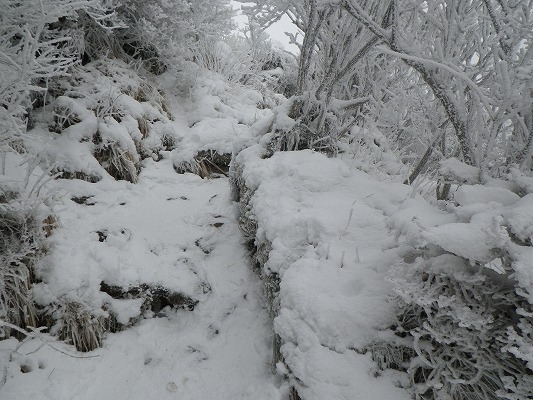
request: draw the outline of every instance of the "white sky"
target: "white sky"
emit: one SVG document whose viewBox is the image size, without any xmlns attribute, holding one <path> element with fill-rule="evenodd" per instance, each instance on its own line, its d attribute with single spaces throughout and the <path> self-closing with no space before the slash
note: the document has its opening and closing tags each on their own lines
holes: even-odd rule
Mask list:
<svg viewBox="0 0 533 400">
<path fill-rule="evenodd" d="M 284 48 L 294 53 L 299 53 L 297 46 L 289 44 L 289 39 L 284 32 L 289 32 L 293 33 L 297 32 L 297 28 L 295 27 L 287 16 L 283 16 L 283 18 L 265 31 L 269 34 L 269 35 L 273 41 L 278 42 L 282 44 Z M 235 21 L 241 28 L 244 27 L 247 21 L 246 17 L 239 15 L 235 18 Z M 232 6 L 236 9 L 240 10 L 241 3 L 236 2 L 232 0 Z"/>
</svg>

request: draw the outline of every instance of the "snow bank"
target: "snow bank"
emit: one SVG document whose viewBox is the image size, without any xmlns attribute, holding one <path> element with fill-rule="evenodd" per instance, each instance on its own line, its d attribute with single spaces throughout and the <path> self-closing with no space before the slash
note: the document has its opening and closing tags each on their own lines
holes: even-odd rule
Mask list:
<svg viewBox="0 0 533 400">
<path fill-rule="evenodd" d="M 409 398 L 407 392 L 397 386 L 400 377 L 386 373 L 381 376 L 373 375 L 377 368 L 367 354 L 359 354 L 374 341 L 379 330 L 388 326 L 394 320 L 394 306 L 388 302 L 390 288 L 383 276 L 397 256 L 396 250 L 386 250 L 392 240 L 382 210 L 396 208 L 409 191 L 404 185 L 377 182 L 361 171 L 352 169 L 342 160 L 329 158 L 313 151 L 279 152 L 268 158 L 262 158 L 264 151 L 260 144 L 243 150 L 235 159 L 233 181 L 240 199 L 241 223 L 244 231 L 255 244 L 256 255 L 271 304 L 271 313 L 274 317 L 275 333 L 281 339 L 279 372 L 287 375 L 301 397 L 307 400 L 322 399 L 350 399 Z"/>
</svg>

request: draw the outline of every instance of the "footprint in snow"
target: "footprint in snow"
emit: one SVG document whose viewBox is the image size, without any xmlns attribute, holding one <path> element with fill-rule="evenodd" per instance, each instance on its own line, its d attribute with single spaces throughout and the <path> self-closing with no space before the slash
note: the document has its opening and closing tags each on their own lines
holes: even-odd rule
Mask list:
<svg viewBox="0 0 533 400">
<path fill-rule="evenodd" d="M 206 241 L 205 238 L 200 238 L 195 241 L 196 248 L 197 246 L 204 254 L 209 255 L 212 251 L 214 248 L 214 246 Z"/>
<path fill-rule="evenodd" d="M 96 204 L 97 203 L 93 200 L 91 200 L 94 196 L 90 195 L 92 196 L 82 196 L 76 197 L 78 196 L 71 197 L 71 200 L 76 203 L 81 205 L 92 206 Z"/>
<path fill-rule="evenodd" d="M 168 384 L 167 382 L 166 389 L 170 392 L 176 392 L 178 389 L 178 387 L 175 382 L 169 382 Z"/>
<path fill-rule="evenodd" d="M 97 234 L 99 242 L 105 242 L 109 245 L 113 247 L 122 248 L 126 242 L 130 241 L 132 234 L 130 230 L 123 228 L 124 229 L 110 231 L 106 230 L 106 229 L 94 232 Z"/>
</svg>

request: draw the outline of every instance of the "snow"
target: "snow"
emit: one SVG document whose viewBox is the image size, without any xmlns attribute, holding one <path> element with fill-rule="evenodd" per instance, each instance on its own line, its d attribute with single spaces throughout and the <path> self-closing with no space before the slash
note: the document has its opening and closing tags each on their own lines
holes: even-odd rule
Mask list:
<svg viewBox="0 0 533 400">
<path fill-rule="evenodd" d="M 46 254 L 34 270 L 40 282 L 33 285 L 34 300 L 54 318 L 60 317 L 66 304 L 77 303 L 93 316 L 114 317 L 126 330 L 105 334 L 102 348 L 81 354 L 67 343 L 58 341 L 59 322 L 48 333 L 35 332 L 22 342 L 12 339 L 0 341 L 0 366 L 6 377 L 0 381 L 1 399 L 48 399 L 145 398 L 285 400 L 292 385 L 303 400 L 410 399 L 407 373 L 379 369 L 368 348 L 390 338 L 397 315 L 394 274 L 409 264 L 439 272 L 462 272 L 477 264 L 503 275 L 510 264 L 521 295 L 533 303 L 531 255 L 533 216 L 532 178 L 514 171 L 509 182 L 492 179 L 479 186 L 479 170 L 454 159 L 443 161 L 439 172 L 459 186 L 452 202 L 433 204 L 416 194 L 416 190 L 397 182 L 406 171 L 381 132 L 356 128 L 350 133 L 358 139 L 344 145 L 343 154 L 334 159 L 310 150 L 270 154 L 266 149 L 274 130 L 289 130 L 295 121 L 288 117 L 289 101 L 269 110 L 258 107 L 266 100 L 260 91 L 233 86 L 216 74 L 198 75 L 187 100 L 170 94 L 170 112 L 152 83 L 143 81 L 118 61 L 90 65 L 75 74 L 87 96 L 81 96 L 75 83 L 62 82 L 68 89 L 48 106 L 57 111 L 65 108 L 80 121 L 49 132 L 54 122 L 46 109 L 37 114 L 37 127 L 25 146 L 40 157 L 43 167 L 23 172 L 24 158 L 8 153 L 0 185 L 3 190 L 14 189 L 27 179 L 26 192 L 38 184 L 46 168 L 98 177 L 98 183 L 59 179 L 48 184 L 58 201 L 50 206 L 60 222 L 46 242 Z M 176 165 L 190 161 L 201 151 L 234 154 L 232 179 L 242 185 L 241 204 L 232 203 L 228 178 L 204 179 L 192 174 L 175 174 Z M 96 131 L 106 145 L 114 144 L 142 168 L 136 183 L 114 180 L 94 157 Z M 161 287 L 191 299 L 193 306 L 145 310 L 144 300 L 127 292 L 142 286 Z M 260 252 L 261 278 L 253 272 L 245 239 L 252 239 Z M 281 361 L 272 366 L 272 333 L 281 338 Z M 279 280 L 279 290 L 273 302 L 265 288 L 270 278 Z M 244 237 L 237 224 L 248 221 L 253 227 L 253 237 Z M 102 290 L 102 283 L 119 289 L 126 295 L 117 298 Z M 169 92 L 176 82 L 164 75 L 160 81 Z M 459 319 L 476 320 L 465 308 Z"/>
<path fill-rule="evenodd" d="M 59 322 L 47 333 L 35 333 L 22 342 L 12 339 L 0 341 L 0 381 L 0 398 L 5 399 L 94 399 L 98 398 L 165 399 L 285 399 L 288 389 L 287 384 L 271 373 L 271 321 L 268 316 L 259 280 L 249 266 L 248 252 L 237 224 L 237 207 L 232 202 L 227 178 L 204 179 L 192 174 L 177 175 L 173 167 L 173 155 L 163 147 L 163 138 L 169 138 L 182 149 L 197 151 L 206 147 L 231 153 L 234 142 L 251 140 L 249 125 L 272 112 L 257 109 L 255 102 L 263 98 L 257 91 L 231 88 L 219 79 L 202 78 L 196 89 L 197 103 L 171 96 L 172 115 L 163 110 L 155 92 L 146 93 L 151 87 L 118 60 L 88 64 L 73 74 L 74 78 L 62 82 L 66 93 L 36 114 L 37 126 L 28 136 L 27 147 L 46 167 L 98 177 L 98 182 L 58 179 L 49 184 L 57 201 L 50 206 L 60 222 L 46 242 L 47 251 L 35 270 L 40 282 L 33 285 L 35 300 L 54 318 L 61 317 L 65 304 L 78 304 L 91 315 L 106 317 L 112 313 L 117 322 L 126 326 L 124 331 L 104 334 L 103 347 L 88 353 L 79 353 L 69 344 L 58 340 Z M 106 145 L 113 143 L 137 162 L 137 145 L 145 155 L 152 155 L 141 162 L 141 170 L 137 184 L 114 180 L 93 156 L 96 145 L 92 140 L 97 129 Z M 145 310 L 142 298 L 126 295 L 117 299 L 101 290 L 101 282 L 126 292 L 141 285 L 160 286 L 198 302 L 193 308 L 165 307 L 159 311 Z M 14 179 L 1 179 L 2 188 L 14 187 L 25 180 L 22 157 L 8 154 L 4 173 Z M 59 109 L 63 104 L 81 120 L 55 133 L 48 129 L 54 123 L 50 111 Z M 109 98 L 111 115 L 97 114 Z M 31 175 L 30 183 L 38 182 L 41 171 L 37 168 Z M 141 123 L 146 123 L 148 136 L 141 132 Z M 199 123 L 191 128 L 195 117 Z"/>
<path fill-rule="evenodd" d="M 479 184 L 477 185 L 464 185 L 458 188 L 454 195 L 454 198 L 460 205 L 465 206 L 478 203 L 484 203 L 495 202 L 506 206 L 515 204 L 520 198 L 518 195 L 504 188 L 494 187 L 487 187 Z"/>
<path fill-rule="evenodd" d="M 453 223 L 427 229 L 424 236 L 428 242 L 436 244 L 445 250 L 465 258 L 473 262 L 476 260 L 487 262 L 491 261 L 498 256 L 498 249 L 504 246 L 506 241 L 508 241 L 508 235 L 504 228 L 498 228 L 497 230 L 487 229 L 484 224 L 466 223 Z"/>
<path fill-rule="evenodd" d="M 480 174 L 479 169 L 475 167 L 466 164 L 462 162 L 457 159 L 452 157 L 444 160 L 440 161 L 440 166 L 439 173 L 447 179 L 456 182 L 463 183 L 474 184 L 479 181 Z"/>
<path fill-rule="evenodd" d="M 64 400 L 105 398 L 212 399 L 282 399 L 284 388 L 270 372 L 270 322 L 263 307 L 264 302 L 258 280 L 249 267 L 236 220 L 236 210 L 229 197 L 227 179 L 203 180 L 191 174 L 177 175 L 168 157 L 158 163 L 147 159 L 137 185 L 106 180 L 93 184 L 81 181 L 57 181 L 63 192 L 63 201 L 55 210 L 61 219 L 61 227 L 53 232 L 50 252 L 39 271 L 46 279 L 35 292 L 42 303 L 68 297 L 96 308 L 104 302 L 109 302 L 121 323 L 139 314 L 140 301 L 110 299 L 108 295 L 99 291 L 101 280 L 118 285 L 160 283 L 169 288 L 180 290 L 201 300 L 194 311 L 166 309 L 160 317 L 148 318 L 122 332 L 106 335 L 103 348 L 87 353 L 77 353 L 72 347 L 45 334 L 26 342 L 15 352 L 18 342 L 14 339 L 0 341 L 0 365 L 6 367 L 6 381 L 1 390 L 2 399 L 43 399 Z M 99 242 L 97 232 L 106 229 L 109 233 L 106 242 Z M 76 204 L 70 197 L 89 196 L 86 204 Z M 21 373 L 21 365 L 28 365 L 32 372 Z M 210 287 L 208 294 L 202 290 L 202 282 Z M 198 240 L 204 250 L 195 245 Z M 44 341 L 48 344 L 38 350 Z"/>
<path fill-rule="evenodd" d="M 265 274 L 278 273 L 281 279 L 279 296 L 280 310 L 274 321 L 275 331 L 285 343 L 280 347 L 287 366 L 278 365 L 279 369 L 289 371 L 301 397 L 307 399 L 348 399 L 409 398 L 407 392 L 395 386 L 396 381 L 386 374 L 379 378 L 372 377 L 372 365 L 367 356 L 357 353 L 374 341 L 379 330 L 388 326 L 394 319 L 394 306 L 388 302 L 389 285 L 383 276 L 398 256 L 396 250 L 385 250 L 392 239 L 381 208 L 390 210 L 398 207 L 410 189 L 400 184 L 378 182 L 339 159 L 330 159 L 321 154 L 310 151 L 286 152 L 276 153 L 269 159 L 261 158 L 261 146 L 257 145 L 244 150 L 237 156 L 236 164 L 242 167 L 242 179 L 253 194 L 250 201 L 251 211 L 257 224 L 256 245 L 269 241 L 272 249 L 264 266 Z M 377 208 L 374 199 L 379 199 Z"/>
</svg>

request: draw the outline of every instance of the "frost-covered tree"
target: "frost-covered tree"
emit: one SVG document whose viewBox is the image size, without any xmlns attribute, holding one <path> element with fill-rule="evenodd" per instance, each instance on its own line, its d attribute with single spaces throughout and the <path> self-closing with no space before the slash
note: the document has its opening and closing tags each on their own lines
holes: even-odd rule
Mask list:
<svg viewBox="0 0 533 400">
<path fill-rule="evenodd" d="M 266 26 L 278 20 L 282 14 L 288 15 L 303 35 L 300 56 L 296 95 L 310 99 L 294 101 L 290 116 L 299 120 L 300 116 L 306 115 L 286 139 L 293 142 L 292 147 L 320 147 L 311 139 L 311 145 L 301 138 L 307 136 L 322 139 L 328 136 L 329 116 L 345 115 L 338 102 L 328 103 L 331 99 L 355 101 L 371 100 L 378 112 L 387 107 L 387 100 L 411 95 L 414 88 L 419 98 L 427 98 L 421 104 L 439 102 L 438 114 L 444 114 L 445 120 L 436 125 L 443 126 L 441 143 L 449 143 L 445 156 L 456 155 L 456 148 L 468 164 L 482 166 L 482 174 L 499 175 L 516 163 L 527 169 L 531 167 L 532 138 L 531 131 L 531 68 L 533 22 L 531 1 L 487 0 L 389 0 L 385 1 L 365 0 L 326 1 L 302 0 L 258 0 L 250 10 L 258 23 Z M 385 57 L 394 57 L 403 62 L 403 67 L 380 69 Z M 397 84 L 392 88 L 383 82 L 400 81 L 407 75 L 410 82 Z M 436 148 L 435 139 L 425 140 L 427 146 Z M 371 89 L 360 83 L 366 79 L 372 82 Z M 407 107 L 396 112 L 405 115 Z M 340 96 L 339 87 L 345 87 Z"/>
<path fill-rule="evenodd" d="M 531 149 L 531 131 L 527 116 L 531 101 L 531 94 L 525 83 L 531 81 L 532 11 L 532 2 L 477 0 L 466 1 L 452 0 L 415 1 L 392 0 L 387 2 L 390 7 L 389 26 L 385 27 L 365 9 L 366 1 L 346 0 L 341 4 L 353 17 L 368 27 L 382 44 L 378 49 L 384 53 L 399 57 L 419 74 L 443 108 L 454 130 L 463 158 L 468 163 L 498 170 L 497 158 L 507 153 L 506 160 L 499 164 L 521 163 L 524 167 Z"/>
<path fill-rule="evenodd" d="M 365 26 L 353 18 L 336 2 L 322 2 L 314 0 L 303 1 L 257 1 L 253 7 L 244 7 L 245 11 L 254 16 L 255 21 L 265 27 L 279 19 L 283 14 L 288 15 L 303 36 L 300 44 L 295 34 L 292 39 L 300 48 L 298 71 L 295 96 L 291 100 L 288 116 L 295 122 L 290 126 L 284 124 L 277 126 L 278 148 L 287 149 L 311 148 L 335 152 L 339 137 L 345 135 L 353 124 L 362 106 L 369 101 L 374 87 L 368 81 L 380 81 L 373 74 L 379 74 L 384 71 L 375 67 L 374 62 L 382 63 L 383 56 L 379 59 L 369 57 L 365 58 L 371 51 L 377 40 Z M 370 12 L 379 14 L 382 6 L 372 7 L 369 1 Z"/>
</svg>

